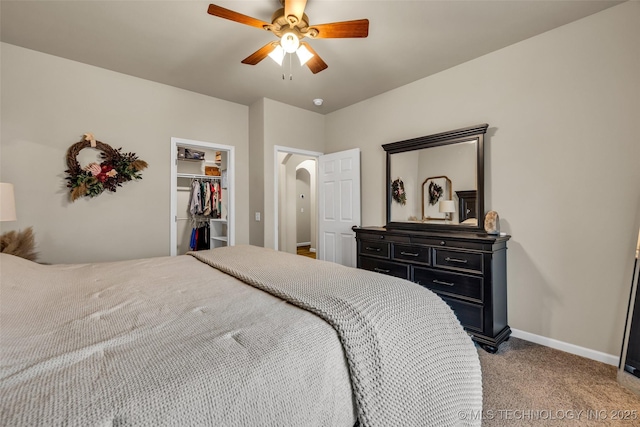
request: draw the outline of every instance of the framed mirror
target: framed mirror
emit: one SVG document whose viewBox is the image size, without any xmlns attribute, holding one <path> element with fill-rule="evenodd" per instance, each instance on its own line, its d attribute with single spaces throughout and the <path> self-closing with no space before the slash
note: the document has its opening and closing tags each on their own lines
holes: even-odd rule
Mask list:
<svg viewBox="0 0 640 427">
<path fill-rule="evenodd" d="M 484 232 L 484 136 L 488 127 L 487 123 L 466 128 L 382 145 L 386 153 L 387 211 L 387 228 L 418 230 L 473 232 Z"/>
</svg>

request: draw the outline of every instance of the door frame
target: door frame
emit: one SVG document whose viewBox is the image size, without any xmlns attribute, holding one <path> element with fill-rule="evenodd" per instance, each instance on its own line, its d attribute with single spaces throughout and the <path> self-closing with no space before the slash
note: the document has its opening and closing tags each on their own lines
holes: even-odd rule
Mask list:
<svg viewBox="0 0 640 427">
<path fill-rule="evenodd" d="M 280 231 L 279 226 L 279 171 L 278 154 L 280 153 L 304 155 L 310 157 L 314 157 L 316 161 L 316 165 L 318 164 L 318 158 L 325 153 L 306 150 L 290 147 L 275 145 L 274 148 L 274 171 L 273 175 L 274 179 L 274 238 L 274 249 L 279 251 L 279 235 Z M 316 200 L 317 198 L 318 191 L 317 184 L 318 168 L 316 167 Z M 316 226 L 316 242 L 317 240 L 317 228 Z"/>
<path fill-rule="evenodd" d="M 177 255 L 177 225 L 176 221 L 177 213 L 177 179 L 178 145 L 211 150 L 224 151 L 228 151 L 227 170 L 227 175 L 228 185 L 227 190 L 228 194 L 227 217 L 227 234 L 228 238 L 227 245 L 232 247 L 235 243 L 235 147 L 233 146 L 209 142 L 188 139 L 176 137 L 171 137 L 170 157 L 171 161 L 170 186 L 171 190 L 170 213 L 170 255 L 173 256 Z"/>
</svg>

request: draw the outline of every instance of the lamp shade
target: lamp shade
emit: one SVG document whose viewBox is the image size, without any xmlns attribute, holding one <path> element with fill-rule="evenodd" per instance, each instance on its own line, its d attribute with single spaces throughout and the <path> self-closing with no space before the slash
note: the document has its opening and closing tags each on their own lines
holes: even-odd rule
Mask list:
<svg viewBox="0 0 640 427">
<path fill-rule="evenodd" d="M 445 200 L 439 202 L 439 212 L 444 213 L 451 213 L 455 212 L 455 202 L 452 200 Z"/>
<path fill-rule="evenodd" d="M 304 45 L 302 45 L 297 49 L 296 53 L 300 62 L 301 67 L 302 66 L 306 64 L 306 62 L 314 56 L 314 54 L 309 51 Z"/>
<path fill-rule="evenodd" d="M 16 215 L 14 193 L 14 189 L 13 184 L 7 183 L 0 183 L 0 221 L 14 221 L 17 219 Z"/>
<path fill-rule="evenodd" d="M 272 52 L 268 54 L 269 57 L 274 60 L 277 64 L 281 66 L 285 55 L 286 55 L 286 53 L 279 43 Z"/>
</svg>

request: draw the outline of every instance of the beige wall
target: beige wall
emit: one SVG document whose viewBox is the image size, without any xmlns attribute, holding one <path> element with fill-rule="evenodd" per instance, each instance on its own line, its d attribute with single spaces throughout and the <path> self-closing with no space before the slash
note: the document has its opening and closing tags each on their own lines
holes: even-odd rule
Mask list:
<svg viewBox="0 0 640 427">
<path fill-rule="evenodd" d="M 264 163 L 265 161 L 263 143 L 264 145 L 264 107 L 265 99 L 262 98 L 250 106 L 249 111 L 249 210 L 249 242 L 251 245 L 264 247 L 264 201 L 265 197 L 264 188 Z M 256 221 L 255 217 L 256 213 L 260 213 L 260 220 Z"/>
<path fill-rule="evenodd" d="M 326 152 L 355 147 L 362 149 L 362 177 L 363 225 L 385 224 L 384 155 L 382 144 L 483 123 L 490 125 L 486 142 L 486 210 L 497 210 L 501 216 L 501 229 L 512 235 L 508 253 L 509 323 L 513 328 L 614 355 L 619 355 L 630 285 L 635 242 L 640 216 L 640 143 L 637 129 L 640 113 L 640 2 L 628 2 L 334 113 L 326 116 Z"/>
<path fill-rule="evenodd" d="M 2 224 L 2 231 L 33 226 L 41 262 L 66 263 L 101 261 L 168 255 L 170 250 L 170 137 L 179 137 L 236 146 L 236 243 L 248 243 L 248 107 L 25 49 L 2 43 L 1 48 L 1 111 L 0 180 L 15 184 L 18 222 Z M 93 199 L 82 199 L 69 204 L 64 172 L 67 147 L 79 141 L 85 132 L 93 132 L 99 141 L 135 153 L 149 164 L 140 181 L 126 183 L 114 193 L 103 194 Z"/>
<path fill-rule="evenodd" d="M 264 213 L 263 217 L 264 225 L 264 247 L 273 248 L 275 243 L 274 200 L 274 146 L 280 146 L 315 152 L 325 152 L 325 116 L 265 98 L 264 103 L 264 126 L 263 145 L 264 167 Z"/>
</svg>

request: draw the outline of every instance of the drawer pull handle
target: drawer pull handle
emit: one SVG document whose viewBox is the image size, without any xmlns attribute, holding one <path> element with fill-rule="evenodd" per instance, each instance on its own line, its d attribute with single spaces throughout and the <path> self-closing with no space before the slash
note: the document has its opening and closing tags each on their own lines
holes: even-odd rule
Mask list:
<svg viewBox="0 0 640 427">
<path fill-rule="evenodd" d="M 388 273 L 391 271 L 387 269 L 383 269 L 376 267 L 375 266 L 374 271 L 381 273 Z"/>
<path fill-rule="evenodd" d="M 454 283 L 446 282 L 435 279 L 432 282 L 436 284 L 444 285 L 448 286 L 452 286 L 456 285 Z"/>
<path fill-rule="evenodd" d="M 445 261 L 452 262 L 461 263 L 465 264 L 469 261 L 465 259 L 466 260 L 459 259 L 447 257 L 446 256 Z"/>
<path fill-rule="evenodd" d="M 410 256 L 416 257 L 419 256 L 419 253 L 413 253 L 401 251 L 400 253 L 401 255 Z"/>
<path fill-rule="evenodd" d="M 369 251 L 373 251 L 380 252 L 381 249 L 379 248 L 369 247 L 365 247 L 365 249 Z"/>
</svg>

